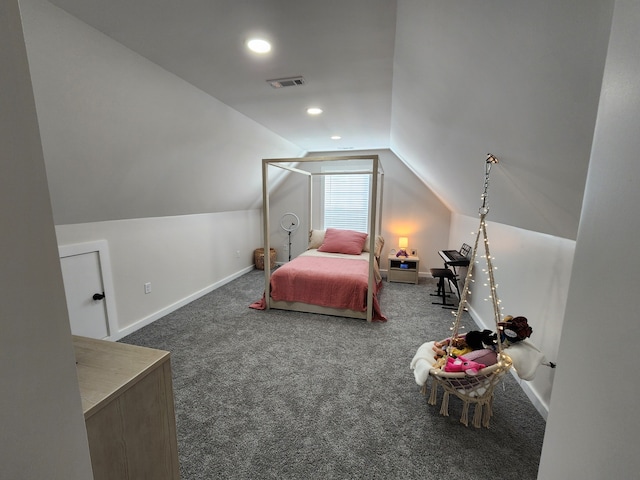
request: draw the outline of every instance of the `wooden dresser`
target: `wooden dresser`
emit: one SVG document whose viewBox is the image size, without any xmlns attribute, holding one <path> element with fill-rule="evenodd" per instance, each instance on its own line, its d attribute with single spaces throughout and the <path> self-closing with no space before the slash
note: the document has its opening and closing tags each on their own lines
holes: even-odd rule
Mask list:
<svg viewBox="0 0 640 480">
<path fill-rule="evenodd" d="M 73 336 L 80 390 L 88 437 L 92 465 L 95 480 L 179 479 L 176 428 L 169 352 L 125 344 Z"/>
</svg>

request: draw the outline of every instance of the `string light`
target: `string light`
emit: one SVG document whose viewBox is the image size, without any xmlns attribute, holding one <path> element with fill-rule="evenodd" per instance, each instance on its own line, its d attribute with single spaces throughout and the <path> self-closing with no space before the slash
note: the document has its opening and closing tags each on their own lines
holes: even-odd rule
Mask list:
<svg viewBox="0 0 640 480">
<path fill-rule="evenodd" d="M 501 319 L 501 303 L 497 296 L 497 284 L 495 283 L 494 272 L 496 269 L 493 264 L 494 258 L 490 253 L 490 244 L 486 230 L 486 224 L 485 217 L 489 211 L 488 202 L 488 197 L 489 175 L 492 165 L 498 163 L 498 159 L 491 154 L 488 154 L 485 165 L 485 170 L 484 189 L 481 196 L 482 204 L 479 209 L 480 219 L 480 229 L 476 232 L 471 232 L 475 237 L 475 241 L 472 256 L 473 261 L 469 264 L 467 275 L 456 315 L 456 320 L 453 327 L 453 336 L 457 335 L 458 328 L 465 328 L 460 325 L 460 318 L 463 310 L 467 309 L 468 305 L 468 298 L 472 293 L 470 289 L 471 284 L 475 284 L 475 279 L 473 276 L 473 271 L 476 264 L 486 278 L 482 286 L 486 287 L 489 286 L 489 296 L 483 300 L 486 302 L 491 301 L 493 305 L 496 330 Z M 480 266 L 480 260 L 478 260 L 478 244 L 482 234 L 485 253 L 480 258 L 484 259 L 485 266 Z M 501 354 L 501 345 L 498 341 L 498 349 Z"/>
</svg>

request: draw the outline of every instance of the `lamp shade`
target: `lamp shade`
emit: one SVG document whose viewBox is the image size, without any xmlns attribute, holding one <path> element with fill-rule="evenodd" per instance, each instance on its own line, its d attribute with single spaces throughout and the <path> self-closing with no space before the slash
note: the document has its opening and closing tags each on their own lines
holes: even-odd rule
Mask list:
<svg viewBox="0 0 640 480">
<path fill-rule="evenodd" d="M 399 248 L 402 249 L 406 249 L 408 246 L 408 237 L 399 237 Z"/>
</svg>

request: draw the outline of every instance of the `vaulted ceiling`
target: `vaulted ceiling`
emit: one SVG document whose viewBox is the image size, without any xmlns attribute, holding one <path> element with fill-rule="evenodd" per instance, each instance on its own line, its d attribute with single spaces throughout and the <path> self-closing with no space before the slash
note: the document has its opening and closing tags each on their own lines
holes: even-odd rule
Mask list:
<svg viewBox="0 0 640 480">
<path fill-rule="evenodd" d="M 265 0 L 190 0 L 177 2 L 149 0 L 53 0 L 54 4 L 233 108 L 308 151 L 336 150 L 340 148 L 388 148 L 391 111 L 391 96 L 396 14 L 396 2 L 387 0 L 331 0 L 319 1 Z M 245 46 L 246 40 L 255 36 L 264 37 L 272 43 L 272 51 L 266 55 L 254 55 Z M 274 89 L 266 80 L 303 75 L 305 82 L 303 86 Z M 325 112 L 317 118 L 306 114 L 307 106 L 320 106 Z M 342 135 L 341 141 L 330 140 L 331 135 Z"/>
<path fill-rule="evenodd" d="M 566 238 L 576 238 L 607 47 L 613 1 L 589 0 L 460 0 L 445 2 L 434 0 L 190 0 L 175 2 L 150 0 L 50 0 L 50 2 L 308 152 L 389 148 L 454 212 L 476 216 L 482 187 L 485 155 L 493 152 L 501 161 L 492 174 L 492 220 Z M 258 33 L 273 42 L 273 52 L 260 58 L 245 49 L 247 38 Z M 273 89 L 266 80 L 303 75 L 305 85 Z M 324 114 L 312 118 L 304 112 L 309 105 L 322 107 Z"/>
</svg>

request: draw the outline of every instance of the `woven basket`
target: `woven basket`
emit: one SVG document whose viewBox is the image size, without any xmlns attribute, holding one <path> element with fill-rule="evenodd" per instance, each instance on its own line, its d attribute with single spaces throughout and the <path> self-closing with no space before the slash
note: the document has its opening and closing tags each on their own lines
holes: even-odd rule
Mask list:
<svg viewBox="0 0 640 480">
<path fill-rule="evenodd" d="M 254 251 L 254 259 L 256 269 L 264 270 L 265 261 L 264 254 L 264 248 L 259 248 Z M 275 265 L 277 254 L 276 250 L 270 247 L 270 265 L 272 269 Z"/>
</svg>

